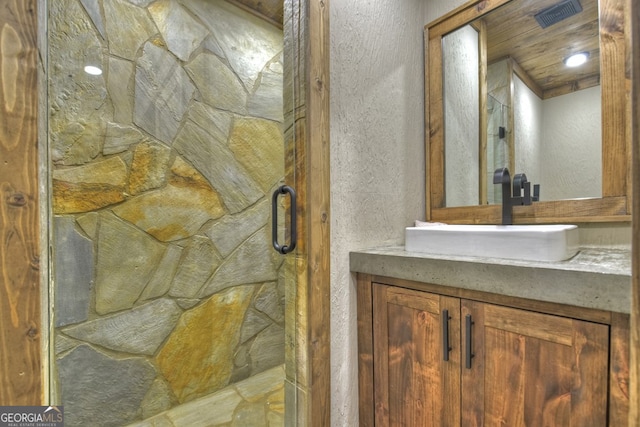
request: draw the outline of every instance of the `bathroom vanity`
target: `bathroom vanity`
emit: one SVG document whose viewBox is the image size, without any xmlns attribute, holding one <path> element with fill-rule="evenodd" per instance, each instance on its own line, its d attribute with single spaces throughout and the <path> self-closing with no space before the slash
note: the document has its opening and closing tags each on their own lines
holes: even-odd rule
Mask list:
<svg viewBox="0 0 640 427">
<path fill-rule="evenodd" d="M 628 412 L 629 316 L 631 256 L 626 250 L 584 249 L 570 260 L 550 263 L 471 257 L 440 256 L 406 252 L 402 246 L 354 252 L 350 255 L 351 270 L 357 273 L 360 426 L 416 425 L 425 426 L 520 425 L 539 426 L 626 426 Z"/>
<path fill-rule="evenodd" d="M 464 233 L 458 250 L 438 254 L 406 251 L 404 246 L 351 252 L 350 269 L 356 274 L 357 290 L 360 426 L 626 426 L 629 410 L 629 318 L 631 299 L 631 254 L 629 250 L 585 248 L 561 261 L 526 261 L 521 249 L 531 242 L 522 236 L 507 257 L 486 257 L 496 244 L 476 244 L 481 256 L 460 255 L 476 240 Z M 631 37 L 624 35 L 628 26 L 625 0 L 568 0 L 576 8 L 561 25 L 539 26 L 532 17 L 559 6 L 555 0 L 471 0 L 425 27 L 425 168 L 426 174 L 425 221 L 448 224 L 448 240 L 432 245 L 440 251 L 454 244 L 450 225 L 619 223 L 631 221 L 631 142 L 628 131 L 630 81 L 625 72 Z M 572 105 L 596 105 L 601 109 L 599 126 L 587 132 L 598 137 L 593 149 L 571 142 L 577 133 L 561 138 L 559 132 L 538 139 L 540 132 L 524 133 L 535 122 L 531 110 L 519 108 L 522 93 L 546 109 L 561 100 L 572 103 L 588 92 L 597 99 Z M 507 167 L 543 184 L 539 199 L 533 203 L 517 203 L 505 196 L 512 183 L 504 179 L 501 194 L 489 180 L 496 170 Z M 577 50 L 588 51 L 592 69 L 570 72 L 562 68 L 562 56 Z M 570 123 L 561 113 L 578 110 L 572 106 L 543 113 Z M 583 152 L 602 153 L 601 161 L 586 161 L 579 158 Z M 437 235 L 415 240 L 427 252 Z M 496 64 L 505 69 L 494 79 L 490 77 Z M 586 189 L 589 193 L 553 192 L 566 189 Z M 501 111 L 496 125 L 492 111 Z M 554 175 L 556 171 L 566 172 L 569 178 Z M 553 58 L 541 59 L 548 52 Z"/>
</svg>

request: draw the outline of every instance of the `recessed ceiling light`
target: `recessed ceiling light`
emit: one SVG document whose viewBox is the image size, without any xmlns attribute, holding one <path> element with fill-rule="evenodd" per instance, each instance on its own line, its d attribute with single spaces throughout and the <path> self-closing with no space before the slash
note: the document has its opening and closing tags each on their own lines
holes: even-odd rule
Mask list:
<svg viewBox="0 0 640 427">
<path fill-rule="evenodd" d="M 564 62 L 566 66 L 571 67 L 576 67 L 581 65 L 585 63 L 589 57 L 589 56 L 588 52 L 581 52 L 572 55 L 566 58 L 565 58 Z"/>
<path fill-rule="evenodd" d="M 93 75 L 101 75 L 103 70 L 98 67 L 92 65 L 88 65 L 84 67 L 84 71 L 88 74 Z"/>
</svg>

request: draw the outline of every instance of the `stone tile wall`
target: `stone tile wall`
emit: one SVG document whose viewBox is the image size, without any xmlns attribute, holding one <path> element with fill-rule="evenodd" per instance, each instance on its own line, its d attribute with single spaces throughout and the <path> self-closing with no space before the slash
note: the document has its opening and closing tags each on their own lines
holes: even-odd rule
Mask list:
<svg viewBox="0 0 640 427">
<path fill-rule="evenodd" d="M 128 427 L 192 427 L 196 426 L 225 427 L 280 427 L 284 425 L 284 367 L 279 366 L 236 383 L 206 396 L 163 412 L 146 420 L 129 425 Z"/>
<path fill-rule="evenodd" d="M 270 194 L 281 183 L 284 172 L 282 85 L 282 31 L 220 0 L 49 0 L 49 116 L 54 248 L 56 386 L 69 426 L 120 426 L 147 418 L 207 395 L 284 363 L 284 291 L 281 268 L 283 259 L 270 248 Z M 103 68 L 103 75 L 90 75 L 82 71 L 87 62 Z"/>
</svg>

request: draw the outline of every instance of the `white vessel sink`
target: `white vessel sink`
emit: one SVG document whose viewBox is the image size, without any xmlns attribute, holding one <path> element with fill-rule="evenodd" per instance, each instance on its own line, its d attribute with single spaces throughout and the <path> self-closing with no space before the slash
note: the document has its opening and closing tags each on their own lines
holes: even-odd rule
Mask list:
<svg viewBox="0 0 640 427">
<path fill-rule="evenodd" d="M 406 227 L 405 251 L 444 255 L 474 256 L 535 261 L 562 261 L 570 258 L 578 252 L 578 242 L 579 238 L 577 226 L 573 225 L 455 225 L 438 224 L 418 227 Z"/>
</svg>

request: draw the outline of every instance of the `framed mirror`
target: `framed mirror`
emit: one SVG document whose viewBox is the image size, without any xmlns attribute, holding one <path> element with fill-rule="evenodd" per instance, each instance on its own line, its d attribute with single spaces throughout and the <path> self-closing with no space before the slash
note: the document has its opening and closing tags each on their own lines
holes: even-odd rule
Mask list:
<svg viewBox="0 0 640 427">
<path fill-rule="evenodd" d="M 469 2 L 425 27 L 426 49 L 427 194 L 427 220 L 454 223 L 501 223 L 500 189 L 492 183 L 493 170 L 507 166 L 513 175 L 525 172 L 530 182 L 541 185 L 540 201 L 513 209 L 514 223 L 630 221 L 630 144 L 626 129 L 627 107 L 625 65 L 624 0 L 490 0 Z M 587 64 L 569 69 L 564 62 L 570 53 L 586 52 Z"/>
</svg>

